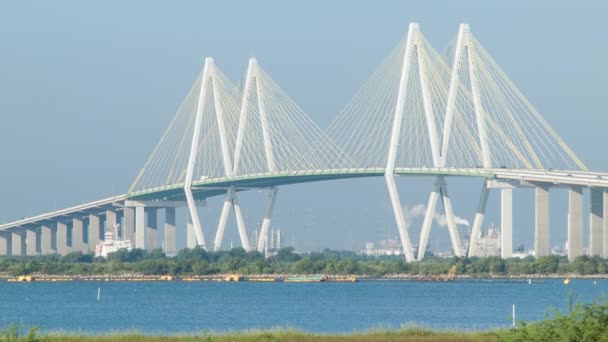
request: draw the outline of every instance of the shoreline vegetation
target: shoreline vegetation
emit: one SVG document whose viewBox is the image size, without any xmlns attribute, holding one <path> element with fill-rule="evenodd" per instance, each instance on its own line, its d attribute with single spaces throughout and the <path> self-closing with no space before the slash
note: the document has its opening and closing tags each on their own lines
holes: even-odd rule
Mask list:
<svg viewBox="0 0 608 342">
<path fill-rule="evenodd" d="M 377 329 L 346 334 L 319 334 L 286 329 L 254 330 L 239 332 L 216 333 L 207 331 L 174 335 L 157 335 L 138 332 L 121 332 L 99 335 L 82 333 L 56 332 L 40 333 L 37 327 L 27 329 L 22 325 L 12 324 L 0 330 L 0 341 L 93 341 L 97 342 L 150 341 L 206 341 L 229 342 L 272 341 L 299 342 L 333 342 L 352 341 L 367 342 L 422 341 L 430 342 L 441 341 L 469 341 L 473 342 L 488 341 L 608 341 L 608 300 L 603 296 L 589 304 L 573 303 L 571 292 L 568 297 L 568 313 L 564 314 L 556 310 L 550 311 L 545 320 L 529 323 L 519 321 L 515 327 L 489 330 L 468 332 L 449 330 L 435 330 L 414 326 L 404 326 L 399 329 Z"/>
<path fill-rule="evenodd" d="M 147 251 L 141 249 L 123 250 L 110 254 L 107 258 L 95 257 L 93 253 L 74 252 L 64 256 L 55 255 L 37 256 L 0 256 L 0 279 L 15 281 L 67 281 L 71 280 L 114 281 L 167 281 L 174 280 L 197 281 L 238 281 L 242 280 L 257 281 L 281 281 L 291 277 L 300 277 L 308 275 L 327 275 L 326 281 L 385 280 L 442 280 L 483 278 L 488 279 L 550 279 L 573 278 L 608 279 L 608 259 L 597 257 L 582 256 L 570 262 L 563 256 L 534 257 L 502 259 L 498 257 L 466 257 L 440 258 L 429 255 L 419 262 L 405 262 L 402 256 L 366 256 L 347 251 L 325 250 L 321 252 L 298 254 L 290 247 L 279 249 L 272 257 L 266 258 L 259 252 L 247 252 L 241 248 L 235 248 L 229 251 L 208 252 L 199 247 L 191 249 L 183 249 L 176 256 L 168 257 L 160 249 Z"/>
</svg>

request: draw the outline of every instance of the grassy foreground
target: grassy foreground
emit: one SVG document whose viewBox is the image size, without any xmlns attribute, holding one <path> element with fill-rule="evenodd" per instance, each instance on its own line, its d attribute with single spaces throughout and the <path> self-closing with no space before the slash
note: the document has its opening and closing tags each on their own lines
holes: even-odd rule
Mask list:
<svg viewBox="0 0 608 342">
<path fill-rule="evenodd" d="M 206 332 L 179 336 L 158 336 L 135 333 L 120 333 L 100 336 L 84 335 L 69 333 L 51 333 L 39 334 L 37 328 L 26 329 L 23 325 L 18 326 L 14 324 L 0 330 L 0 341 L 66 341 L 70 342 L 83 341 L 87 342 L 174 341 L 255 342 L 274 341 L 297 342 L 340 342 L 345 341 L 368 342 L 419 341 L 433 342 L 438 341 L 468 341 L 472 342 L 487 341 L 601 341 L 608 342 L 608 301 L 605 297 L 601 297 L 592 304 L 573 303 L 571 293 L 569 299 L 569 314 L 563 314 L 556 311 L 552 313 L 551 318 L 542 321 L 530 323 L 519 322 L 516 328 L 479 332 L 435 331 L 423 328 L 411 327 L 398 330 L 377 330 L 360 333 L 344 334 L 314 334 L 290 330 L 277 330 L 255 331 L 239 333 L 215 334 Z"/>
<path fill-rule="evenodd" d="M 21 336 L 16 336 L 12 339 L 4 339 L 0 337 L 0 341 L 45 341 L 52 342 L 59 341 L 74 342 L 78 341 L 91 342 L 129 342 L 133 341 L 150 342 L 164 341 L 175 342 L 197 341 L 230 342 L 269 342 L 273 341 L 290 342 L 344 342 L 348 341 L 363 342 L 382 342 L 413 341 L 436 342 L 442 341 L 455 342 L 475 342 L 498 341 L 496 334 L 488 333 L 435 332 L 429 330 L 417 328 L 410 328 L 400 330 L 380 331 L 339 335 L 313 334 L 295 331 L 281 330 L 258 331 L 230 334 L 211 334 L 205 333 L 182 336 L 154 336 L 135 333 L 127 333 L 98 336 L 71 334 L 53 333 L 40 335 L 27 333 Z"/>
</svg>

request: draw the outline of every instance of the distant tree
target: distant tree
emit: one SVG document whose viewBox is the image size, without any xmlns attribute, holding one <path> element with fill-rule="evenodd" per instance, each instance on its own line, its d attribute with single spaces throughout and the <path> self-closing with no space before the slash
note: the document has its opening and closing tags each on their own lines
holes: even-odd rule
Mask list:
<svg viewBox="0 0 608 342">
<path fill-rule="evenodd" d="M 537 258 L 534 264 L 534 268 L 536 273 L 544 274 L 555 273 L 557 272 L 559 264 L 559 257 L 552 255 L 548 256 L 544 256 Z"/>
<path fill-rule="evenodd" d="M 146 254 L 145 257 L 147 259 L 162 259 L 166 258 L 166 256 L 163 250 L 159 248 L 156 248 Z"/>
<path fill-rule="evenodd" d="M 196 275 L 204 275 L 209 274 L 210 270 L 209 264 L 207 261 L 203 260 L 199 260 L 192 265 L 192 272 Z"/>
<path fill-rule="evenodd" d="M 294 248 L 292 247 L 286 247 L 279 249 L 276 256 L 279 261 L 282 262 L 294 262 L 300 260 L 301 258 L 299 255 L 294 253 Z"/>
<path fill-rule="evenodd" d="M 506 272 L 506 264 L 504 260 L 502 258 L 498 257 L 489 257 L 488 260 L 488 269 L 490 273 L 495 274 L 502 274 Z"/>
<path fill-rule="evenodd" d="M 577 273 L 585 275 L 586 274 L 592 274 L 597 273 L 597 262 L 598 260 L 594 258 L 590 258 L 589 256 L 584 255 L 578 257 L 573 261 L 572 266 L 573 270 Z"/>
</svg>

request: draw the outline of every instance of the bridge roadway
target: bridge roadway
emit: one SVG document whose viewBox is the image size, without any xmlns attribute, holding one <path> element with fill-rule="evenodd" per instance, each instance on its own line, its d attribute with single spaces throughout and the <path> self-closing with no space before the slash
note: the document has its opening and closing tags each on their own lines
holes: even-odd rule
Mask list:
<svg viewBox="0 0 608 342">
<path fill-rule="evenodd" d="M 531 186 L 538 184 L 549 187 L 560 186 L 566 187 L 573 186 L 578 186 L 608 189 L 608 173 L 603 173 L 579 171 L 545 170 L 488 169 L 480 168 L 395 168 L 395 174 L 402 176 L 412 176 L 475 177 L 508 182 L 516 182 L 515 186 Z M 198 201 L 212 197 L 225 194 L 229 187 L 234 186 L 240 191 L 285 185 L 319 181 L 367 177 L 378 177 L 384 175 L 385 168 L 359 168 L 355 169 L 338 169 L 301 171 L 255 174 L 199 180 L 193 183 L 193 193 Z M 106 210 L 122 210 L 127 200 L 138 201 L 171 201 L 180 202 L 185 201 L 183 183 L 173 185 L 143 190 L 129 194 L 119 195 L 35 216 L 0 225 L 0 232 L 23 228 L 37 227 L 52 222 L 66 222 L 76 217 L 84 217 L 92 213 L 98 215 L 105 215 Z"/>
</svg>

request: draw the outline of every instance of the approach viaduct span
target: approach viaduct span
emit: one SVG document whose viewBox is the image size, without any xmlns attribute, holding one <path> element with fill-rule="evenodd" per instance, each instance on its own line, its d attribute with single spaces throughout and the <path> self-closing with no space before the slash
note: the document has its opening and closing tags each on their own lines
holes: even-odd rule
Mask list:
<svg viewBox="0 0 608 342">
<path fill-rule="evenodd" d="M 501 255 L 506 258 L 512 255 L 512 190 L 519 188 L 533 188 L 535 193 L 535 252 L 537 256 L 549 255 L 549 188 L 565 186 L 568 190 L 568 256 L 571 260 L 583 253 L 583 188 L 590 188 L 590 255 L 608 255 L 608 179 L 608 173 L 591 173 L 522 94 L 470 32 L 468 25 L 462 24 L 448 56 L 441 56 L 429 45 L 416 24 L 410 24 L 407 36 L 398 44 L 328 128 L 322 132 L 259 66 L 255 59 L 251 58 L 242 90 L 233 85 L 209 58 L 158 144 L 126 194 L 0 225 L 0 254 L 30 255 L 93 250 L 106 229 L 122 223 L 121 235 L 135 242 L 136 247 L 150 249 L 157 245 L 157 210 L 165 210 L 165 251 L 175 253 L 175 208 L 187 207 L 187 246 L 220 249 L 228 216 L 233 208 L 242 245 L 247 250 L 263 250 L 279 185 L 362 177 L 385 177 L 405 257 L 409 261 L 420 259 L 424 254 L 439 198 L 445 211 L 453 250 L 456 255 L 475 255 L 490 189 L 501 191 Z M 430 193 L 417 252 L 412 244 L 395 181 L 395 176 L 431 176 L 436 180 Z M 464 243 L 460 237 L 447 187 L 448 177 L 477 177 L 483 180 L 469 241 Z M 269 199 L 257 241 L 249 241 L 237 193 L 251 189 L 268 189 Z M 208 244 L 201 228 L 198 206 L 203 206 L 205 198 L 225 196 L 214 241 Z"/>
</svg>

